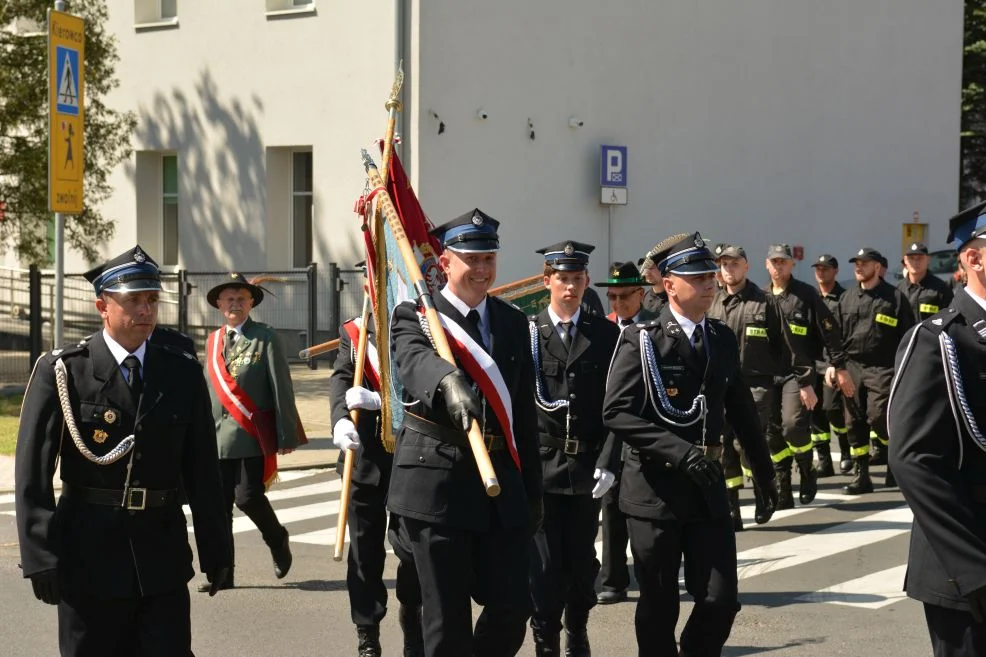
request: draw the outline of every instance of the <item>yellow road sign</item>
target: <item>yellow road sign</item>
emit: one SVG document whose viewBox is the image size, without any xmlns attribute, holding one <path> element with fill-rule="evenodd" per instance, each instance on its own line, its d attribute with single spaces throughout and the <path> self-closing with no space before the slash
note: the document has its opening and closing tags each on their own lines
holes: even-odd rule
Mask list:
<svg viewBox="0 0 986 657">
<path fill-rule="evenodd" d="M 63 12 L 48 10 L 49 104 L 49 209 L 55 213 L 81 214 L 83 206 L 84 140 L 84 19 Z"/>
</svg>

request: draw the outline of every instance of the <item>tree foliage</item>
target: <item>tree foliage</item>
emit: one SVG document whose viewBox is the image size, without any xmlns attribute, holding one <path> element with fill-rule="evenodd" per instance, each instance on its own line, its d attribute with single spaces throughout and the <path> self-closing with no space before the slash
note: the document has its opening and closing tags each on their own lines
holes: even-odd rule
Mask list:
<svg viewBox="0 0 986 657">
<path fill-rule="evenodd" d="M 965 10 L 961 135 L 961 160 L 960 207 L 964 208 L 981 199 L 986 191 L 986 0 L 966 0 Z"/>
<path fill-rule="evenodd" d="M 0 202 L 4 202 L 5 216 L 0 225 L 0 249 L 14 248 L 23 262 L 43 265 L 49 262 L 47 233 L 53 216 L 48 210 L 48 126 L 46 13 L 54 4 L 49 0 L 0 0 Z M 108 14 L 105 0 L 81 0 L 67 3 L 68 11 L 85 19 L 85 28 L 84 205 L 82 214 L 65 218 L 66 243 L 92 262 L 98 257 L 97 246 L 113 236 L 114 226 L 112 219 L 103 216 L 98 207 L 112 192 L 108 179 L 114 167 L 131 154 L 130 138 L 137 122 L 133 112 L 121 112 L 108 107 L 105 102 L 106 95 L 119 84 L 114 70 L 118 57 L 115 40 L 106 30 Z M 37 32 L 24 31 L 24 25 L 34 25 Z"/>
</svg>

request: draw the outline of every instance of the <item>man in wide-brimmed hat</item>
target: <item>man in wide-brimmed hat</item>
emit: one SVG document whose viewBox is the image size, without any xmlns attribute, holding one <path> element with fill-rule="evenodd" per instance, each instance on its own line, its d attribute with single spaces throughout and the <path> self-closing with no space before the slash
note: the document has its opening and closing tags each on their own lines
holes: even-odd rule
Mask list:
<svg viewBox="0 0 986 657">
<path fill-rule="evenodd" d="M 306 441 L 298 419 L 291 379 L 284 347 L 274 328 L 251 319 L 250 312 L 264 300 L 264 289 L 234 272 L 223 282 L 208 290 L 207 301 L 222 312 L 224 325 L 208 336 L 205 360 L 216 427 L 225 506 L 231 532 L 233 503 L 255 523 L 271 551 L 276 578 L 284 578 L 291 566 L 292 560 L 287 531 L 280 523 L 265 493 L 276 474 L 276 455 L 290 452 Z M 220 588 L 232 588 L 234 584 L 233 568 Z"/>
</svg>

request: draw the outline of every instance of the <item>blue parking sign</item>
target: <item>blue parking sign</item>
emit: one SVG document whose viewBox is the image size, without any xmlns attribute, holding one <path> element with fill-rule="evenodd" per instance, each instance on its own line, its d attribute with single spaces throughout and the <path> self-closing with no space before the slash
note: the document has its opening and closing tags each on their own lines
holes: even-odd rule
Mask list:
<svg viewBox="0 0 986 657">
<path fill-rule="evenodd" d="M 601 187 L 627 187 L 627 146 L 621 146 L 601 145 L 600 167 Z"/>
</svg>

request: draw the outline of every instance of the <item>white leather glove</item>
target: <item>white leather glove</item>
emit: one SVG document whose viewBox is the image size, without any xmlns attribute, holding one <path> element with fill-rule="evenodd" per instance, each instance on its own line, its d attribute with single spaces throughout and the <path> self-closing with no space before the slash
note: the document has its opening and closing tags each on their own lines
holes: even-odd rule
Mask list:
<svg viewBox="0 0 986 657">
<path fill-rule="evenodd" d="M 357 386 L 347 390 L 345 395 L 346 405 L 349 410 L 356 409 L 361 409 L 375 411 L 381 409 L 381 399 L 379 393 Z"/>
<path fill-rule="evenodd" d="M 592 491 L 592 496 L 595 500 L 600 498 L 615 484 L 615 475 L 607 469 L 596 468 L 593 475 L 597 482 Z"/>
<path fill-rule="evenodd" d="M 341 418 L 335 425 L 333 431 L 333 444 L 341 450 L 357 450 L 361 445 L 358 433 L 354 424 L 349 418 Z"/>
</svg>

